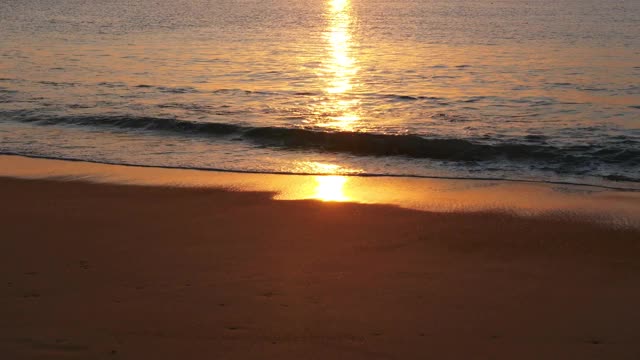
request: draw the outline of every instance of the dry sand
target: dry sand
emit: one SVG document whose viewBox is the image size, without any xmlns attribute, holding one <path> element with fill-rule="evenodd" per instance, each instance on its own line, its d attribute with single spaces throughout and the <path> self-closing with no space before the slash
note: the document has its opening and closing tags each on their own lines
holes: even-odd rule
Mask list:
<svg viewBox="0 0 640 360">
<path fill-rule="evenodd" d="M 494 213 L 433 213 L 382 205 L 271 200 L 271 194 L 204 189 L 94 184 L 75 181 L 23 180 L 0 178 L 0 354 L 2 359 L 103 359 L 640 359 L 640 233 L 636 230 L 613 229 L 579 220 L 563 220 L 546 215 L 526 218 Z"/>
</svg>

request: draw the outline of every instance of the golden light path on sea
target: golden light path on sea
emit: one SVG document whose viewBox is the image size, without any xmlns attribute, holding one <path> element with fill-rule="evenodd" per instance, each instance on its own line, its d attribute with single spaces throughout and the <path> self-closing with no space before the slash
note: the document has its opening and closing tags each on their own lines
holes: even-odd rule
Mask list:
<svg viewBox="0 0 640 360">
<path fill-rule="evenodd" d="M 329 114 L 317 125 L 345 131 L 354 131 L 354 125 L 361 120 L 358 111 L 359 100 L 348 97 L 356 85 L 355 80 L 359 69 L 353 56 L 352 17 L 350 0 L 328 0 L 326 13 L 327 27 L 325 38 L 327 42 L 325 56 L 323 60 L 324 66 L 323 71 L 320 75 L 324 78 L 326 85 L 324 90 L 326 98 L 315 110 L 316 115 Z M 317 199 L 323 201 L 349 201 L 350 197 L 345 194 L 345 185 L 348 181 L 349 177 L 338 175 L 314 176 L 315 185 L 309 198 Z M 346 172 L 340 166 L 332 164 L 313 163 L 304 165 L 312 167 L 311 172 L 324 173 Z M 359 172 L 356 170 L 345 170 L 349 173 Z"/>
<path fill-rule="evenodd" d="M 323 69 L 320 75 L 325 80 L 325 99 L 314 110 L 318 118 L 323 119 L 315 125 L 346 131 L 353 131 L 355 126 L 361 119 L 359 113 L 359 100 L 350 97 L 350 93 L 357 87 L 356 81 L 359 68 L 353 51 L 354 41 L 352 34 L 353 19 L 350 0 L 328 0 L 325 16 L 327 20 L 327 28 L 325 32 L 326 45 L 323 61 Z"/>
</svg>

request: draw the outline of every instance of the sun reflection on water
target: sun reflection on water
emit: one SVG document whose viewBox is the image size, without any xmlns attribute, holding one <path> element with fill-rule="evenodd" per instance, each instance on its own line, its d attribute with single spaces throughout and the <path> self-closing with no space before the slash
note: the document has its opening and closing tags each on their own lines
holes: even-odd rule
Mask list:
<svg viewBox="0 0 640 360">
<path fill-rule="evenodd" d="M 328 22 L 326 34 L 327 45 L 324 71 L 322 75 L 326 82 L 325 92 L 326 100 L 321 103 L 316 110 L 316 115 L 325 114 L 317 125 L 325 127 L 335 128 L 345 131 L 353 131 L 360 120 L 360 115 L 358 114 L 359 100 L 350 97 L 350 93 L 357 86 L 356 79 L 359 68 L 353 55 L 352 22 L 351 5 L 350 0 L 328 0 L 326 17 Z"/>
</svg>

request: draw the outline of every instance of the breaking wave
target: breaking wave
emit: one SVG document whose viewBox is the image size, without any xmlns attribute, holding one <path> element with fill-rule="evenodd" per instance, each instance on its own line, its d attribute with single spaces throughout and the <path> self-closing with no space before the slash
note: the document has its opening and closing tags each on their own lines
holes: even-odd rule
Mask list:
<svg viewBox="0 0 640 360">
<path fill-rule="evenodd" d="M 635 140 L 631 139 L 612 144 L 586 145 L 579 145 L 559 147 L 547 144 L 543 141 L 533 143 L 529 137 L 525 137 L 518 141 L 491 143 L 452 138 L 433 138 L 416 134 L 404 134 L 400 135 L 362 132 L 324 131 L 302 128 L 280 127 L 253 127 L 224 123 L 198 122 L 167 118 L 120 116 L 65 116 L 63 117 L 11 117 L 15 120 L 43 125 L 66 125 L 131 129 L 154 132 L 165 132 L 181 136 L 226 137 L 240 141 L 249 141 L 257 145 L 285 149 L 304 149 L 346 153 L 364 156 L 403 156 L 411 158 L 423 158 L 453 161 L 481 161 L 490 160 L 533 161 L 575 168 L 597 164 L 614 165 L 631 168 L 640 167 L 640 148 Z M 640 179 L 625 176 L 623 181 L 640 181 Z"/>
</svg>

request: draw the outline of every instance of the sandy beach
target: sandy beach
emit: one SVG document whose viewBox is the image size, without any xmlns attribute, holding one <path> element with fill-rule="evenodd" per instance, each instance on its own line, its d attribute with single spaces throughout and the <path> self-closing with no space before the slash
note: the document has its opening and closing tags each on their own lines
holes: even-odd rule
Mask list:
<svg viewBox="0 0 640 360">
<path fill-rule="evenodd" d="M 1 0 L 0 9 L 0 360 L 113 359 L 142 360 L 341 360 L 640 360 L 640 1 L 551 0 L 312 0 L 231 1 L 227 0 Z"/>
<path fill-rule="evenodd" d="M 91 183 L 81 178 L 33 179 L 1 178 L 0 351 L 5 359 L 101 358 L 144 359 L 425 359 L 637 359 L 640 355 L 640 242 L 638 229 L 603 225 L 576 218 L 567 219 L 551 213 L 525 217 L 497 212 L 439 212 L 412 210 L 390 205 L 306 200 L 274 200 L 272 193 L 184 187 Z"/>
</svg>

